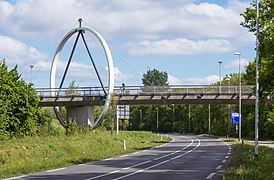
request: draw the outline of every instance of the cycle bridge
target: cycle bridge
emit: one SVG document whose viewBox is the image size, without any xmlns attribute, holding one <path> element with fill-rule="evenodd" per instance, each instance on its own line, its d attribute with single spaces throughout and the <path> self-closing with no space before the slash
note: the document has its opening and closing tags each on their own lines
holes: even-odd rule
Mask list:
<svg viewBox="0 0 274 180">
<path fill-rule="evenodd" d="M 119 105 L 140 105 L 153 104 L 157 105 L 166 104 L 239 104 L 239 86 L 223 86 L 201 85 L 172 85 L 170 86 L 125 86 L 127 87 L 116 86 L 114 89 L 113 97 L 117 100 Z M 99 87 L 79 87 L 75 88 L 57 88 L 53 89 L 47 88 L 37 88 L 36 91 L 41 100 L 38 106 L 67 106 L 65 107 L 74 106 L 100 106 L 104 104 L 105 97 L 103 89 Z M 254 86 L 250 85 L 243 85 L 241 89 L 241 98 L 242 104 L 249 105 L 255 104 L 255 99 Z M 274 104 L 274 95 L 267 95 L 265 99 L 266 103 Z"/>
</svg>

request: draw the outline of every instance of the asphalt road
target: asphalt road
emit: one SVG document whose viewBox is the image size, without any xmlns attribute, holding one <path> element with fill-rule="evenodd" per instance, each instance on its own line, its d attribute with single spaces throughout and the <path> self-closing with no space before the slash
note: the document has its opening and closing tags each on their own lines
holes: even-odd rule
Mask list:
<svg viewBox="0 0 274 180">
<path fill-rule="evenodd" d="M 94 162 L 72 166 L 51 170 L 44 172 L 37 173 L 11 178 L 10 179 L 51 179 L 81 180 L 104 179 L 131 179 L 129 180 L 155 179 L 159 180 L 164 179 L 170 179 L 174 180 L 179 179 L 219 179 L 221 173 L 223 173 L 229 164 L 232 153 L 232 150 L 229 145 L 221 141 L 214 139 L 194 136 L 174 135 L 169 135 L 173 138 L 172 142 L 154 148 L 117 157 Z"/>
</svg>

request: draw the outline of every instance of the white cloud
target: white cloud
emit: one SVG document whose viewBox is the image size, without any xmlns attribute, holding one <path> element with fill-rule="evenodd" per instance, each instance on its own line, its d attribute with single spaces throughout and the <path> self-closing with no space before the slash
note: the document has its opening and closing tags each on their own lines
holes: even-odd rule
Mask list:
<svg viewBox="0 0 274 180">
<path fill-rule="evenodd" d="M 118 67 L 114 67 L 114 76 L 115 84 L 121 85 L 120 84 L 125 81 L 130 80 L 133 78 L 132 75 L 121 72 Z M 105 67 L 105 70 L 108 71 L 108 67 Z"/>
<path fill-rule="evenodd" d="M 234 69 L 239 68 L 239 59 L 236 59 L 231 61 L 227 64 L 224 64 L 224 68 L 227 69 Z M 242 69 L 248 65 L 249 63 L 249 61 L 244 58 L 241 58 L 240 63 L 241 61 L 241 66 L 240 64 L 241 69 Z"/>
<path fill-rule="evenodd" d="M 209 75 L 211 76 L 203 77 L 199 77 L 185 78 L 182 80 L 183 84 L 198 85 L 209 85 L 218 81 L 219 81 L 220 77 L 216 75 Z"/>
<path fill-rule="evenodd" d="M 245 40 L 250 38 L 242 27 L 238 26 L 242 19 L 239 15 L 248 4 L 237 1 L 230 1 L 230 5 L 226 7 L 211 3 L 203 3 L 197 4 L 190 1 L 173 1 L 172 3 L 163 1 L 145 1 L 135 0 L 127 1 L 123 0 L 103 1 L 96 0 L 92 1 L 86 0 L 79 1 L 73 0 L 61 0 L 57 1 L 53 0 L 35 0 L 26 0 L 22 1 L 18 1 L 14 4 L 10 4 L 6 2 L 0 2 L 0 16 L 5 18 L 0 19 L 0 28 L 21 38 L 39 38 L 50 41 L 71 29 L 78 26 L 77 21 L 79 17 L 83 17 L 83 25 L 88 26 L 92 26 L 99 30 L 109 38 L 114 39 L 124 37 L 131 39 L 135 37 L 144 40 L 144 38 L 158 38 L 169 35 L 191 38 L 205 38 L 209 39 L 216 38 L 229 38 Z M 237 9 L 233 6 L 237 4 Z"/>
<path fill-rule="evenodd" d="M 0 58 L 4 59 L 5 58 L 7 63 L 22 65 L 22 66 L 29 65 L 34 62 L 38 62 L 45 59 L 46 57 L 46 55 L 45 54 L 40 52 L 35 48 L 19 41 L 5 36 L 0 36 Z"/>
<path fill-rule="evenodd" d="M 164 56 L 183 55 L 204 54 L 211 54 L 223 52 L 227 52 L 231 51 L 231 47 L 230 43 L 226 40 L 218 39 L 211 39 L 204 41 L 193 41 L 186 39 L 178 39 L 172 40 L 164 39 L 166 40 L 154 41 L 143 41 L 137 44 L 131 44 L 129 50 L 129 54 L 131 55 L 144 56 L 149 55 Z"/>
<path fill-rule="evenodd" d="M 173 76 L 169 74 L 168 75 L 168 79 L 169 85 L 178 85 L 182 84 L 182 81 L 180 79 Z"/>
</svg>

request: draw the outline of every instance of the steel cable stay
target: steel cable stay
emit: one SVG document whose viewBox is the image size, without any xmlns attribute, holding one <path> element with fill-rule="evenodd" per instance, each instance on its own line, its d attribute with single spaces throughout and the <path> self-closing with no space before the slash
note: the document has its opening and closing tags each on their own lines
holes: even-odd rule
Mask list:
<svg viewBox="0 0 274 180">
<path fill-rule="evenodd" d="M 117 52 L 114 48 L 110 46 L 110 47 L 115 54 L 125 62 L 130 66 L 128 67 L 132 67 L 130 68 L 141 77 L 145 78 L 150 84 L 152 86 L 153 85 L 151 81 L 150 81 L 144 77 L 143 76 L 143 75 L 136 70 L 130 63 Z"/>
<path fill-rule="evenodd" d="M 34 73 L 32 78 L 34 79 L 39 73 L 40 73 L 41 69 L 46 68 L 44 67 L 48 64 L 47 63 L 52 57 L 54 53 L 54 51 L 53 49 L 50 53 L 50 55 L 48 55 L 45 61 L 45 63 L 44 61 L 42 65 L 39 66 L 41 67 L 37 66 L 39 67 L 35 74 Z M 76 22 L 73 27 L 74 27 L 78 24 Z"/>
<path fill-rule="evenodd" d="M 124 57 L 121 57 L 123 56 L 119 54 L 117 50 L 110 45 L 108 45 L 109 47 L 112 51 L 113 52 L 122 60 L 137 74 L 141 77 L 144 78 L 142 74 L 135 69 L 137 68 L 133 68 L 135 67 L 129 63 Z M 147 65 L 152 67 L 155 68 L 155 66 L 151 64 L 146 62 L 141 58 L 137 56 L 135 56 L 139 59 L 143 61 L 141 62 L 143 62 Z M 145 78 L 150 84 L 152 86 L 153 86 L 152 82 Z M 88 25 L 87 25 L 87 27 L 92 27 Z"/>
<path fill-rule="evenodd" d="M 82 119 L 81 122 L 84 120 L 87 125 L 90 125 L 92 129 L 97 128 L 101 122 L 110 105 L 111 96 L 114 90 L 114 71 L 112 57 L 110 50 L 108 45 L 100 33 L 96 30 L 92 28 L 81 27 L 81 19 L 79 19 L 79 27 L 72 30 L 67 33 L 63 38 L 59 44 L 54 56 L 51 67 L 50 82 L 50 87 L 51 91 L 50 93 L 52 97 L 56 97 L 56 101 L 60 96 L 61 90 L 68 72 L 77 44 L 79 40 L 80 35 L 84 43 L 85 47 L 94 69 L 101 86 L 102 90 L 104 94 L 103 99 L 104 97 L 104 105 L 100 115 L 95 122 L 93 115 L 88 115 L 87 119 Z M 92 57 L 85 38 L 83 33 L 88 32 L 94 35 L 100 43 L 104 50 L 105 57 L 107 61 L 108 69 L 108 85 L 106 90 L 98 71 L 93 58 Z M 69 59 L 67 64 L 57 93 L 54 91 L 55 87 L 55 83 L 57 66 L 61 52 L 68 40 L 77 32 L 77 36 L 70 54 Z M 56 115 L 59 121 L 63 127 L 68 127 L 68 123 L 64 119 L 61 114 L 60 110 L 58 106 L 54 106 L 53 108 Z M 85 106 L 84 109 L 87 108 L 89 109 L 84 112 L 90 114 L 90 106 Z M 67 113 L 67 117 L 75 117 L 71 113 L 69 116 Z M 73 108 L 77 111 L 79 104 Z M 66 110 L 70 112 L 75 112 L 68 109 Z M 76 113 L 82 113 L 82 110 Z M 83 117 L 79 116 L 80 119 Z M 71 108 L 71 106 L 67 106 Z"/>
<path fill-rule="evenodd" d="M 75 41 L 70 55 L 69 60 L 68 62 L 64 73 L 60 84 L 59 87 L 60 90 L 62 88 L 65 78 L 67 74 L 68 69 L 72 59 L 74 52 L 80 36 L 81 31 L 78 32 L 78 33 Z M 59 89 L 58 95 L 57 93 L 57 98 L 58 98 L 60 91 Z"/>
<path fill-rule="evenodd" d="M 82 38 L 87 51 L 90 59 L 91 61 L 97 76 L 101 86 L 104 92 L 104 93 L 106 97 L 107 93 L 102 82 L 101 78 L 97 69 L 94 61 L 92 57 L 88 47 L 85 39 L 83 33 L 83 31 L 80 31 L 80 32 Z"/>
</svg>

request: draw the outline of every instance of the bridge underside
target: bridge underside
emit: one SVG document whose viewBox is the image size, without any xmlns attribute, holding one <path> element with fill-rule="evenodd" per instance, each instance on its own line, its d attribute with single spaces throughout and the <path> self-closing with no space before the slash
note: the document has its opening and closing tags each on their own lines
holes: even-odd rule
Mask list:
<svg viewBox="0 0 274 180">
<path fill-rule="evenodd" d="M 169 94 L 161 95 L 163 94 L 128 95 L 117 95 L 118 99 L 118 105 L 144 105 L 153 104 L 157 105 L 166 104 L 239 104 L 238 94 L 208 94 L 191 94 Z M 67 106 L 65 107 L 74 106 L 102 106 L 104 103 L 104 98 L 97 96 L 83 96 L 85 97 L 77 96 L 66 97 L 59 97 L 58 98 L 46 97 L 41 98 L 40 106 Z M 242 104 L 251 105 L 255 104 L 255 96 L 250 93 L 246 94 L 242 94 Z M 274 99 L 269 99 L 265 102 L 272 104 L 274 103 Z"/>
</svg>

